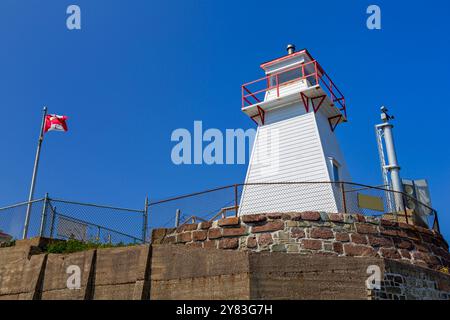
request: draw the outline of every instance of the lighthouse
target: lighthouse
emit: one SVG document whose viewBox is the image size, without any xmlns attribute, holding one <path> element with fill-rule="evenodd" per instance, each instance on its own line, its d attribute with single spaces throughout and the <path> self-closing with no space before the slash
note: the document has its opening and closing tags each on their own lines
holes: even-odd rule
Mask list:
<svg viewBox="0 0 450 320">
<path fill-rule="evenodd" d="M 336 136 L 336 130 L 339 125 L 347 121 L 347 115 L 345 97 L 319 63 L 306 49 L 295 52 L 295 46 L 289 44 L 286 55 L 260 64 L 266 76 L 242 85 L 242 111 L 250 117 L 258 126 L 239 206 L 239 215 L 269 212 L 317 211 L 334 212 L 342 212 L 343 206 L 342 190 L 343 186 L 340 181 L 351 182 L 350 175 Z"/>
</svg>

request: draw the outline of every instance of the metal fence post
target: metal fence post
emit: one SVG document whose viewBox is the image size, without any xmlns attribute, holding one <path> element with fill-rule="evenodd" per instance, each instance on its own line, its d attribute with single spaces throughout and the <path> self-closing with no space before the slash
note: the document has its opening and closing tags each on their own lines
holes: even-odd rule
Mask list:
<svg viewBox="0 0 450 320">
<path fill-rule="evenodd" d="M 46 221 L 47 215 L 47 209 L 48 197 L 48 193 L 46 193 L 44 198 L 43 201 L 43 207 L 41 215 L 41 220 L 39 234 L 40 237 L 43 237 Z"/>
<path fill-rule="evenodd" d="M 238 186 L 236 183 L 234 186 L 234 192 L 235 208 L 235 215 L 237 218 L 238 214 Z"/>
<path fill-rule="evenodd" d="M 51 204 L 50 207 L 52 211 L 53 215 L 52 213 L 52 217 L 50 231 L 50 238 L 53 239 L 54 227 L 54 225 L 56 217 L 56 207 L 52 208 Z"/>
<path fill-rule="evenodd" d="M 402 194 L 402 203 L 404 208 L 405 220 L 405 221 L 408 225 L 409 223 L 407 208 L 407 201 L 405 201 L 405 196 L 406 195 Z M 396 220 L 398 223 L 398 217 L 396 214 Z"/>
<path fill-rule="evenodd" d="M 145 201 L 145 203 L 143 215 L 143 221 L 142 234 L 142 238 L 144 244 L 146 241 L 147 236 L 148 220 L 148 207 L 149 205 L 148 200 L 148 196 L 146 196 Z"/>
<path fill-rule="evenodd" d="M 176 210 L 175 223 L 175 227 L 178 227 L 179 226 L 181 211 L 182 210 L 178 209 Z"/>
<path fill-rule="evenodd" d="M 340 183 L 341 185 L 342 200 L 343 210 L 344 212 L 342 213 L 347 213 L 347 208 L 345 192 L 345 186 L 343 182 Z"/>
</svg>

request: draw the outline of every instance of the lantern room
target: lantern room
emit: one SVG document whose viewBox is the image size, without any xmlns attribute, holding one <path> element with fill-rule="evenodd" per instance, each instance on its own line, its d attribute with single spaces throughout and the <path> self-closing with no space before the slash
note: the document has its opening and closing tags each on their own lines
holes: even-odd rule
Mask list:
<svg viewBox="0 0 450 320">
<path fill-rule="evenodd" d="M 252 81 L 242 85 L 242 111 L 246 113 L 249 117 L 259 125 L 265 125 L 265 114 L 274 109 L 291 104 L 299 100 L 304 104 L 306 114 L 311 111 L 315 113 L 320 110 L 327 118 L 332 132 L 341 123 L 347 121 L 345 97 L 317 61 L 310 54 L 306 49 L 296 52 L 294 47 L 291 44 L 288 48 L 288 55 L 263 63 L 260 67 L 265 71 L 265 77 Z"/>
</svg>

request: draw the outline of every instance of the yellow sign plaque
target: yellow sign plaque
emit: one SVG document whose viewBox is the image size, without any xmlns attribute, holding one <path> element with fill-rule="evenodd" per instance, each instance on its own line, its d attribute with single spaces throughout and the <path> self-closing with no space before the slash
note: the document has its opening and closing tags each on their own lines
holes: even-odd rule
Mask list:
<svg viewBox="0 0 450 320">
<path fill-rule="evenodd" d="M 384 202 L 382 197 L 371 196 L 358 193 L 358 207 L 377 211 L 384 212 Z"/>
</svg>

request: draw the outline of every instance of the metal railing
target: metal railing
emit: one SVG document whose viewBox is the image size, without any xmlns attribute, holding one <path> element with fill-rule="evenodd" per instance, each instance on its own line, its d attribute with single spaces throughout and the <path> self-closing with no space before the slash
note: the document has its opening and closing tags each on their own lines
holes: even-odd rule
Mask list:
<svg viewBox="0 0 450 320">
<path fill-rule="evenodd" d="M 153 202 L 149 202 L 149 211 L 152 216 L 164 216 L 170 218 L 165 226 L 176 226 L 176 220 L 181 225 L 187 223 L 202 221 L 211 221 L 231 215 L 291 211 L 295 208 L 299 211 L 321 211 L 347 213 L 358 213 L 368 216 L 374 216 L 429 228 L 439 231 L 439 223 L 436 210 L 404 193 L 393 191 L 386 187 L 375 187 L 357 183 L 337 182 L 272 182 L 264 183 L 235 184 Z M 323 193 L 331 193 L 333 201 L 328 204 L 324 200 Z M 247 204 L 241 195 L 245 192 L 252 205 Z M 279 206 L 280 200 L 287 205 L 285 210 Z M 178 211 L 178 220 L 174 215 Z"/>
<path fill-rule="evenodd" d="M 77 239 L 81 241 L 93 241 L 102 243 L 123 244 L 148 242 L 151 228 L 175 227 L 185 223 L 207 221 L 211 221 L 232 215 L 260 213 L 301 211 L 319 211 L 362 214 L 366 216 L 374 216 L 429 228 L 439 231 L 439 223 L 436 210 L 402 192 L 395 192 L 386 187 L 377 187 L 354 183 L 340 182 L 268 182 L 262 183 L 236 184 L 151 202 L 146 199 L 144 209 L 133 209 L 77 202 L 51 198 L 47 195 L 43 198 L 32 201 L 31 206 L 29 225 L 24 226 L 25 217 L 28 201 L 0 208 L 0 231 L 10 235 L 16 239 L 20 239 L 25 226 L 29 238 L 39 236 L 61 239 Z"/>
<path fill-rule="evenodd" d="M 243 84 L 241 88 L 242 100 L 242 108 L 252 105 L 258 104 L 264 101 L 267 93 L 273 91 L 277 98 L 280 97 L 280 91 L 282 88 L 305 79 L 309 87 L 311 86 L 320 85 L 329 97 L 332 102 L 339 105 L 339 109 L 347 118 L 346 109 L 345 97 L 332 80 L 316 60 L 308 62 L 304 63 L 299 66 L 292 67 L 279 72 L 274 73 L 253 81 Z M 289 80 L 282 80 L 283 77 Z"/>
</svg>

